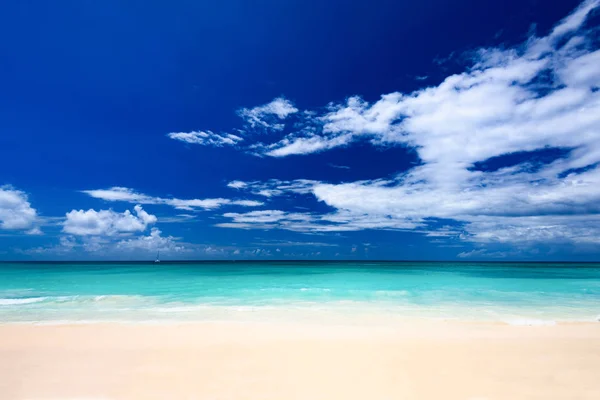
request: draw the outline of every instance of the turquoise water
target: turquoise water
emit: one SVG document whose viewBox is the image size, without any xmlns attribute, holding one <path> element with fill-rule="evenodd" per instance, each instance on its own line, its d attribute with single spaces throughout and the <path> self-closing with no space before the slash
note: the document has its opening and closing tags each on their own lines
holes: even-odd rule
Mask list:
<svg viewBox="0 0 600 400">
<path fill-rule="evenodd" d="M 196 263 L 84 263 L 0 264 L 0 322 L 86 322 L 113 321 L 136 322 L 204 321 L 296 321 L 377 323 L 419 318 L 503 321 L 515 324 L 548 324 L 560 321 L 597 321 L 600 315 L 600 264 L 458 263 L 404 262 L 400 263 L 352 262 L 200 262 Z"/>
</svg>

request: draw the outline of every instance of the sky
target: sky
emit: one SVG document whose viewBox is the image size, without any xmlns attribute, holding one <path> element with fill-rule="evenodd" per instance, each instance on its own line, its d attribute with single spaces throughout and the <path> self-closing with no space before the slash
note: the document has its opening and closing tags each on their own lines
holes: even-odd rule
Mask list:
<svg viewBox="0 0 600 400">
<path fill-rule="evenodd" d="M 278 1 L 77 1 L 9 1 L 0 15 L 0 201 L 0 260 L 153 260 L 159 250 L 162 259 L 247 259 L 542 260 L 600 261 L 600 0 L 571 1 L 511 0 L 500 2 L 426 0 L 422 1 Z"/>
</svg>

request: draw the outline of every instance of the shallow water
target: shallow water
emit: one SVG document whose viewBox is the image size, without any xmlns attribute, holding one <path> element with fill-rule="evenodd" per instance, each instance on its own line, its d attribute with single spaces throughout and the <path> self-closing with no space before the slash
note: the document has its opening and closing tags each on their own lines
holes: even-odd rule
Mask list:
<svg viewBox="0 0 600 400">
<path fill-rule="evenodd" d="M 561 321 L 596 321 L 600 315 L 600 264 L 547 263 L 349 262 L 206 262 L 158 263 L 0 263 L 0 322 L 96 322 L 105 321 L 146 322 L 235 320 L 240 321 L 320 321 L 373 323 L 415 318 L 503 321 L 515 324 L 549 324 Z"/>
</svg>

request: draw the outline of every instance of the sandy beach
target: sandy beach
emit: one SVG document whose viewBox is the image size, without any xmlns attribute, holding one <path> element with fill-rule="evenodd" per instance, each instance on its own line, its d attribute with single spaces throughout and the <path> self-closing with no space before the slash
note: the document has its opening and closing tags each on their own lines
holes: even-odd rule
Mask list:
<svg viewBox="0 0 600 400">
<path fill-rule="evenodd" d="M 8 324 L 0 326 L 0 399 L 19 399 L 344 399 L 600 399 L 600 324 L 589 323 L 531 327 L 497 324 L 446 322 L 408 322 L 400 327 L 359 327 L 226 323 L 205 323 L 173 325 L 111 324 L 64 325 L 30 325 Z"/>
</svg>

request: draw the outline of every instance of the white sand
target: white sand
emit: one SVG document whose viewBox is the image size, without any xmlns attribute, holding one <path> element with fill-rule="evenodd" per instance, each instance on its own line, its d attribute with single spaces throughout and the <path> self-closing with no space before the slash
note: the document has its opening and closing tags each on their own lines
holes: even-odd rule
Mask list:
<svg viewBox="0 0 600 400">
<path fill-rule="evenodd" d="M 0 399 L 62 400 L 73 399 L 271 399 L 342 400 L 413 399 L 600 399 L 600 323 L 531 327 L 450 322 L 408 323 L 403 326 L 384 328 L 293 325 L 205 323 L 178 325 L 131 325 L 109 324 L 37 326 L 29 325 L 0 325 Z"/>
</svg>

